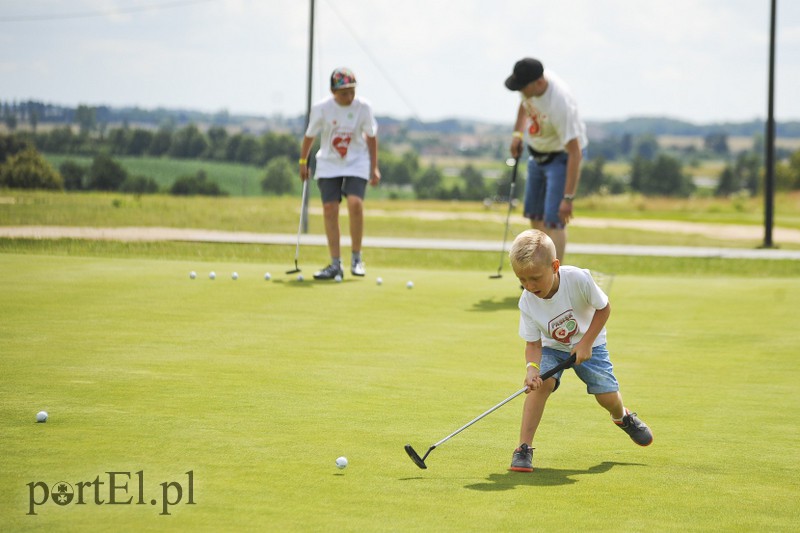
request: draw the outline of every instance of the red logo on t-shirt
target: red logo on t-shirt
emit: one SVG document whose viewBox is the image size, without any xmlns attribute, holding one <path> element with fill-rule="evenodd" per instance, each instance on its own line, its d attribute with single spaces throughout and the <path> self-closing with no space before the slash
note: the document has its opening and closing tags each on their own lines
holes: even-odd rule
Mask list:
<svg viewBox="0 0 800 533">
<path fill-rule="evenodd" d="M 570 340 L 578 331 L 578 323 L 571 309 L 552 320 L 548 325 L 551 337 L 558 342 L 565 344 L 570 344 Z"/>
<path fill-rule="evenodd" d="M 529 117 L 530 122 L 529 127 L 529 132 L 530 136 L 535 136 L 541 134 L 541 123 L 545 118 L 539 110 L 531 105 L 526 105 L 525 109 Z"/>
<path fill-rule="evenodd" d="M 333 149 L 337 151 L 341 158 L 345 158 L 347 154 L 351 140 L 351 134 L 347 133 L 341 133 L 333 136 L 331 142 Z"/>
</svg>

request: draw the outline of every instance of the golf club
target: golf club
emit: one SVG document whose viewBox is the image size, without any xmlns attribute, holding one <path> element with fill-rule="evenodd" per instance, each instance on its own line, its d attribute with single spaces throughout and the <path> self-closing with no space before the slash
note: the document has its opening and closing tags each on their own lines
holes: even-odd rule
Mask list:
<svg viewBox="0 0 800 533">
<path fill-rule="evenodd" d="M 528 387 L 525 387 L 515 393 L 458 429 L 446 437 L 432 445 L 427 451 L 424 456 L 420 457 L 410 444 L 405 445 L 405 450 L 413 462 L 421 469 L 428 469 L 424 461 L 434 449 L 488 415 L 501 407 L 526 391 Z M 553 368 L 547 371 L 540 376 L 543 381 L 551 377 L 560 371 L 570 367 L 575 363 L 576 357 L 574 353 L 564 361 Z"/>
<path fill-rule="evenodd" d="M 308 184 L 309 179 L 303 180 L 303 186 L 301 203 L 300 220 L 298 226 L 297 240 L 296 249 L 294 260 L 295 269 L 287 271 L 286 270 L 286 274 L 293 274 L 298 273 L 302 270 L 298 266 L 299 251 L 300 245 L 300 238 L 302 229 L 303 221 L 303 216 L 306 203 L 306 199 Z"/>
<path fill-rule="evenodd" d="M 519 157 L 511 159 L 509 159 L 505 162 L 510 166 L 512 166 L 512 173 L 509 192 L 507 217 L 506 220 L 502 246 L 500 254 L 500 263 L 496 274 L 490 276 L 490 279 L 498 279 L 502 277 L 501 271 L 505 260 L 505 246 L 508 234 L 509 228 L 510 215 L 512 210 L 515 193 L 516 180 Z"/>
</svg>

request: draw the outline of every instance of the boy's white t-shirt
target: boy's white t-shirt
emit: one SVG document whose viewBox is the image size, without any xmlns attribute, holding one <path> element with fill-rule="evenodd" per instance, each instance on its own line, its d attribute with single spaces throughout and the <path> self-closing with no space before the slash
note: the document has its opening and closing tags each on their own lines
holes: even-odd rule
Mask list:
<svg viewBox="0 0 800 533">
<path fill-rule="evenodd" d="M 316 178 L 328 178 L 348 176 L 370 179 L 370 158 L 364 136 L 376 137 L 378 127 L 370 103 L 356 96 L 350 106 L 341 106 L 330 97 L 312 106 L 306 136 L 313 137 L 321 133 L 320 148 L 316 155 Z"/>
<path fill-rule="evenodd" d="M 543 346 L 569 352 L 571 347 L 580 341 L 590 324 L 595 311 L 605 308 L 609 301 L 607 295 L 597 286 L 588 270 L 572 266 L 560 266 L 560 287 L 551 299 L 542 299 L 527 291 L 523 291 L 519 301 L 520 316 L 519 335 L 528 342 L 534 342 L 541 339 Z M 593 343 L 593 347 L 607 343 L 605 326 Z"/>
<path fill-rule="evenodd" d="M 548 87 L 545 93 L 539 97 L 522 98 L 522 104 L 529 119 L 528 135 L 531 146 L 536 150 L 542 152 L 550 152 L 563 151 L 570 140 L 577 138 L 581 149 L 585 148 L 588 144 L 588 139 L 584 122 L 580 119 L 576 101 L 566 83 L 552 71 L 546 70 L 544 75 L 548 82 Z"/>
</svg>

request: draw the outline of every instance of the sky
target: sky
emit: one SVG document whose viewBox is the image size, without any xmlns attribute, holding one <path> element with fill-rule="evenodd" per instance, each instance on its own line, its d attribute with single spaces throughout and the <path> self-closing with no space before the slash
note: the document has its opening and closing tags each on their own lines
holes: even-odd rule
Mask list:
<svg viewBox="0 0 800 533">
<path fill-rule="evenodd" d="M 699 123 L 764 119 L 767 114 L 770 0 L 316 0 L 312 100 L 327 97 L 330 72 L 341 65 L 353 69 L 359 82 L 358 94 L 370 101 L 378 115 L 429 121 L 456 118 L 513 124 L 519 97 L 502 84 L 519 58 L 536 57 L 569 84 L 585 120 L 619 120 L 641 116 L 663 116 Z M 79 104 L 152 109 L 162 107 L 237 114 L 297 116 L 305 114 L 307 106 L 310 0 L 0 0 L 0 100 L 35 100 L 72 107 Z M 799 0 L 778 0 L 775 90 L 775 116 L 777 121 L 800 120 L 800 4 Z"/>
</svg>

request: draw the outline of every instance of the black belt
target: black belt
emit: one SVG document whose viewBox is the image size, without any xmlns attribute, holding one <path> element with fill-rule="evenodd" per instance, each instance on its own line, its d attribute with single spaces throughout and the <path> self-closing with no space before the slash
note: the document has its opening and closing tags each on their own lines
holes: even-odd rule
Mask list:
<svg viewBox="0 0 800 533">
<path fill-rule="evenodd" d="M 542 166 L 546 165 L 552 162 L 558 156 L 565 153 L 565 151 L 545 152 L 540 152 L 534 149 L 532 146 L 528 145 L 528 149 L 535 162 L 539 165 Z"/>
</svg>

